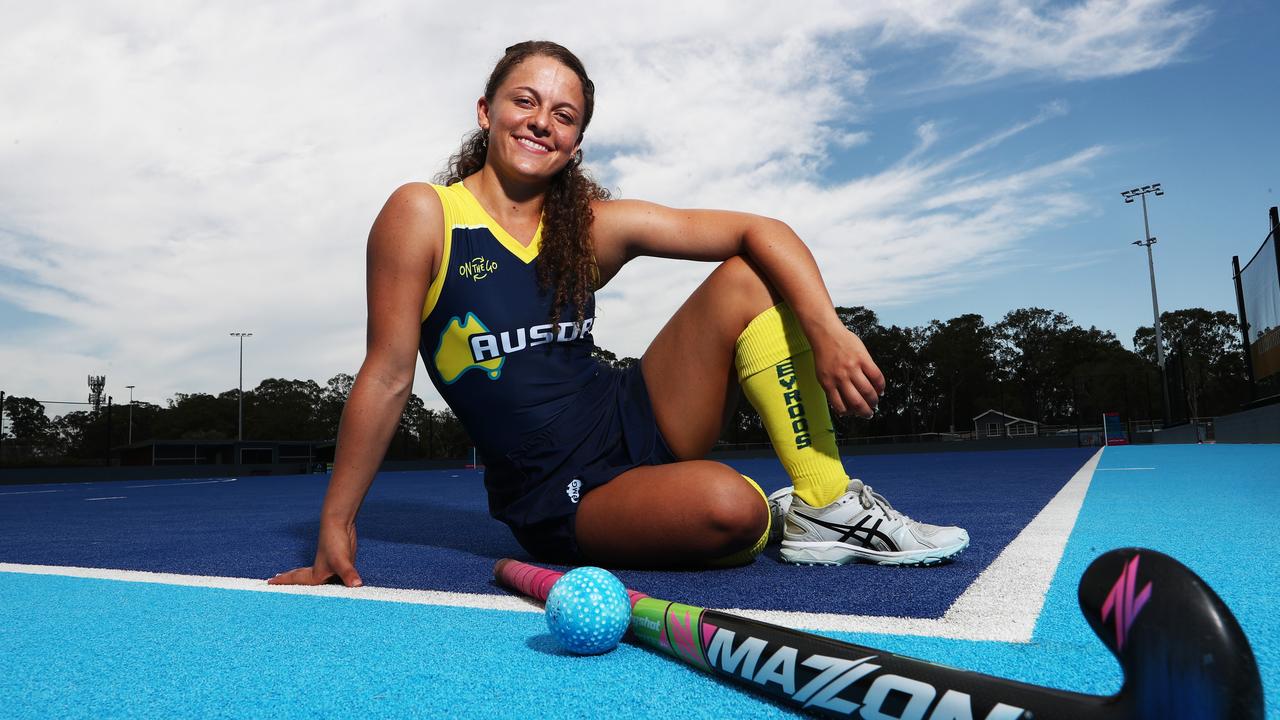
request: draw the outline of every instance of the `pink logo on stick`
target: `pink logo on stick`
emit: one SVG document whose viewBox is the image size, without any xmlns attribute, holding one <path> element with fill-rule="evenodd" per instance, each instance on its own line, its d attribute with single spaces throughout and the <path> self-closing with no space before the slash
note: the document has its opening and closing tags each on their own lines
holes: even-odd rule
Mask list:
<svg viewBox="0 0 1280 720">
<path fill-rule="evenodd" d="M 1120 576 L 1111 589 L 1102 607 L 1102 620 L 1106 622 L 1114 609 L 1115 613 L 1116 645 L 1118 650 L 1123 649 L 1128 635 L 1137 616 L 1149 600 L 1152 593 L 1152 584 L 1149 580 L 1141 591 L 1135 594 L 1136 578 L 1140 557 L 1136 555 L 1123 568 Z"/>
</svg>

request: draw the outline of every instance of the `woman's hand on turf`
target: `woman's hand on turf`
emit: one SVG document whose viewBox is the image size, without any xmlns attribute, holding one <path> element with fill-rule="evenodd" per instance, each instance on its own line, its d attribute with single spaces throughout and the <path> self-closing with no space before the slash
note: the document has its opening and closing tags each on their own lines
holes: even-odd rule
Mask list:
<svg viewBox="0 0 1280 720">
<path fill-rule="evenodd" d="M 316 555 L 313 566 L 299 568 L 279 574 L 268 580 L 268 584 L 285 585 L 318 585 L 327 583 L 337 577 L 346 587 L 359 587 L 364 584 L 354 565 L 357 544 L 355 524 L 327 524 L 322 521 Z"/>
<path fill-rule="evenodd" d="M 828 401 L 837 414 L 842 416 L 852 414 L 865 418 L 872 417 L 885 388 L 885 378 L 858 336 L 840 324 L 833 326 L 824 332 L 813 333 L 810 339 L 814 356 L 816 377 L 827 395 Z"/>
</svg>

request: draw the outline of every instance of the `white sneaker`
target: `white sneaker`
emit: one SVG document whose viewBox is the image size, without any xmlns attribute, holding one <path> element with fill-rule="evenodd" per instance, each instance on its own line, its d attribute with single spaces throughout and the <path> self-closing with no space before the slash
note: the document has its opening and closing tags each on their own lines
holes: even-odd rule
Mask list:
<svg viewBox="0 0 1280 720">
<path fill-rule="evenodd" d="M 917 522 L 895 510 L 884 498 L 859 480 L 851 479 L 846 493 L 828 505 L 815 509 L 788 491 L 785 499 L 781 490 L 769 497 L 771 511 L 786 504 L 781 555 L 786 562 L 814 565 L 839 565 L 858 560 L 884 565 L 912 566 L 937 564 L 955 557 L 969 546 L 969 535 L 964 529 L 950 526 L 942 527 Z"/>
<path fill-rule="evenodd" d="M 767 545 L 773 545 L 777 544 L 782 540 L 785 518 L 791 506 L 794 488 L 790 485 L 770 494 L 767 499 L 771 520 Z"/>
</svg>

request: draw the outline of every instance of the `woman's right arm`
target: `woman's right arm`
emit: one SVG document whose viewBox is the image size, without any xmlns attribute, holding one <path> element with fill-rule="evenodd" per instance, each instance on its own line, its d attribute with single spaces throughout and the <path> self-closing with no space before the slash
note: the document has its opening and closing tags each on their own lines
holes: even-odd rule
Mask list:
<svg viewBox="0 0 1280 720">
<path fill-rule="evenodd" d="M 443 213 L 438 196 L 428 185 L 418 183 L 402 186 L 390 197 L 372 226 L 367 249 L 367 291 L 368 313 L 366 354 L 342 413 L 332 477 L 322 507 L 316 557 L 312 566 L 294 569 L 271 578 L 269 584 L 323 584 L 336 577 L 351 588 L 363 584 L 355 567 L 356 545 L 355 518 L 395 432 L 412 387 L 417 360 L 421 314 L 430 281 L 438 269 L 444 241 Z"/>
</svg>

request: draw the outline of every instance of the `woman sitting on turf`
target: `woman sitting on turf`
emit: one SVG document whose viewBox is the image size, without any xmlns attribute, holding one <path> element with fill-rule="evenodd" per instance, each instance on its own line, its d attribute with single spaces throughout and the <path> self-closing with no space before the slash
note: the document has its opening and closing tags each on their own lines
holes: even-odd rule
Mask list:
<svg viewBox="0 0 1280 720">
<path fill-rule="evenodd" d="M 333 474 L 324 502 L 315 564 L 275 576 L 273 583 L 324 583 L 335 577 L 357 586 L 355 517 L 400 419 L 420 352 L 432 382 L 468 430 L 483 456 L 490 511 L 539 560 L 619 566 L 693 566 L 750 562 L 765 546 L 772 528 L 783 537 L 782 558 L 795 563 L 837 564 L 857 559 L 892 564 L 930 564 L 953 557 L 969 544 L 966 531 L 912 522 L 843 470 L 828 409 L 870 417 L 885 383 L 861 341 L 839 321 L 811 253 L 787 224 L 737 212 L 673 209 L 639 201 L 612 199 L 582 171 L 580 145 L 593 113 L 594 87 L 577 57 L 554 42 L 526 42 L 507 48 L 477 104 L 478 125 L 436 185 L 411 183 L 394 192 L 374 223 L 368 245 L 368 350 L 343 413 Z M 643 255 L 720 263 L 653 340 L 637 367 L 618 371 L 593 359 L 594 291 L 608 283 L 626 262 Z M 758 486 L 725 464 L 704 460 L 735 407 L 739 385 L 757 409 L 794 487 L 767 500 Z"/>
</svg>

